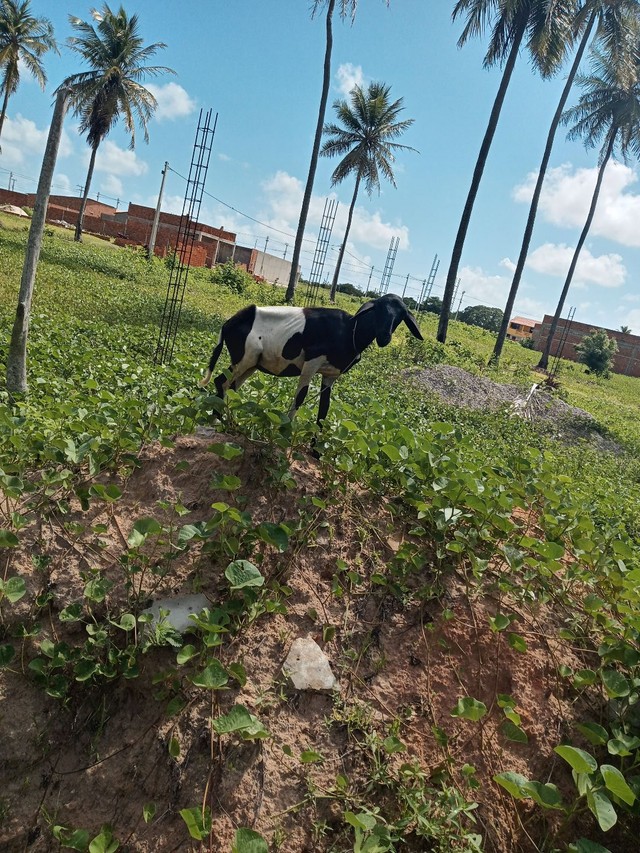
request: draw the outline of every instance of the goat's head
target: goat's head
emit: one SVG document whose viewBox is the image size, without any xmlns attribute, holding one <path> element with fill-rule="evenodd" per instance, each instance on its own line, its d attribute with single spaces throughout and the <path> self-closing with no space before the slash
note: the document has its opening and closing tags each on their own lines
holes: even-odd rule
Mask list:
<svg viewBox="0 0 640 853">
<path fill-rule="evenodd" d="M 413 316 L 409 311 L 401 298 L 395 294 L 387 294 L 374 300 L 364 303 L 355 315 L 359 322 L 363 315 L 368 315 L 366 319 L 372 330 L 372 339 L 374 338 L 380 347 L 385 347 L 390 343 L 393 333 L 400 323 L 404 321 L 414 337 L 424 340 Z"/>
</svg>

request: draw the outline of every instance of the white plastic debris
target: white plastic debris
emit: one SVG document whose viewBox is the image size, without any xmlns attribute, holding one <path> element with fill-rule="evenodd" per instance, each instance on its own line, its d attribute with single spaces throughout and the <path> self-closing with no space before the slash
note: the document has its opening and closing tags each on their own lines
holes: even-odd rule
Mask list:
<svg viewBox="0 0 640 853">
<path fill-rule="evenodd" d="M 196 615 L 201 612 L 203 608 L 208 607 L 210 603 L 206 596 L 199 594 L 191 594 L 165 598 L 157 599 L 142 613 L 153 615 L 153 622 L 160 622 L 163 617 L 165 622 L 177 632 L 183 634 L 195 627 L 193 621 L 189 618 L 192 614 Z M 167 615 L 162 617 L 160 613 Z"/>
<path fill-rule="evenodd" d="M 287 658 L 283 666 L 283 671 L 293 684 L 296 689 L 301 690 L 328 691 L 339 690 L 339 683 L 332 671 L 327 657 L 315 641 L 311 637 L 296 639 L 293 643 Z"/>
</svg>

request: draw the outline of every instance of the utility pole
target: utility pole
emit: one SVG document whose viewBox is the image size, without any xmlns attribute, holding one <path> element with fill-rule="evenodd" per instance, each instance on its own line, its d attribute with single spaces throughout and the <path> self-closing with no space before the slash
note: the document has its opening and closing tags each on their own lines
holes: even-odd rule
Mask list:
<svg viewBox="0 0 640 853">
<path fill-rule="evenodd" d="M 454 318 L 457 322 L 458 316 L 465 292 L 463 291 L 460 297 L 460 298 L 456 312 Z"/>
<path fill-rule="evenodd" d="M 410 276 L 411 275 L 407 274 L 403 290 L 402 294 L 402 298 L 404 299 L 408 284 Z"/>
<path fill-rule="evenodd" d="M 283 255 L 283 259 L 286 259 L 288 249 L 289 243 L 285 244 L 285 247 Z"/>
<path fill-rule="evenodd" d="M 265 239 L 265 243 L 264 250 L 262 254 L 260 273 L 261 277 L 263 272 L 264 266 L 264 260 L 266 253 L 269 240 L 269 239 L 268 235 Z"/>
<path fill-rule="evenodd" d="M 158 228 L 161 206 L 162 199 L 166 177 L 169 167 L 168 161 L 165 161 L 158 198 L 153 221 L 147 255 L 149 259 L 153 258 Z"/>
</svg>

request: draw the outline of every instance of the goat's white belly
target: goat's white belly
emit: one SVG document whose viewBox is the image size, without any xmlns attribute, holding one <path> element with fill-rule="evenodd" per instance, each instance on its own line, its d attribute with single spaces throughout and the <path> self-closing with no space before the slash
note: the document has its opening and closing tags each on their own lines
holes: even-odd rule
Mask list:
<svg viewBox="0 0 640 853">
<path fill-rule="evenodd" d="M 253 326 L 245 344 L 245 351 L 249 357 L 253 356 L 259 367 L 276 375 L 294 366 L 301 370 L 305 362 L 304 350 L 292 358 L 285 358 L 282 353 L 288 341 L 296 335 L 303 332 L 306 323 L 306 319 L 302 308 L 279 306 L 258 308 Z"/>
</svg>

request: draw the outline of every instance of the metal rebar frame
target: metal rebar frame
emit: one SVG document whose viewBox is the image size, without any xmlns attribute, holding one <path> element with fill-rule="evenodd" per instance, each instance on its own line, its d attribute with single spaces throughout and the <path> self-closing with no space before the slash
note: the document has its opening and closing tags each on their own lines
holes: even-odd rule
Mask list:
<svg viewBox="0 0 640 853">
<path fill-rule="evenodd" d="M 554 355 L 551 369 L 548 376 L 552 379 L 555 379 L 558 371 L 560 361 L 576 311 L 576 307 L 571 307 L 561 333 L 558 343 L 556 351 Z"/>
<path fill-rule="evenodd" d="M 429 276 L 423 283 L 419 301 L 418 310 L 420 312 L 424 310 L 424 302 L 430 295 L 433 287 L 440 262 L 436 253 L 433 261 Z"/>
<path fill-rule="evenodd" d="M 317 303 L 322 276 L 338 205 L 337 199 L 326 198 L 325 204 L 319 233 L 309 278 L 309 284 L 305 300 L 305 305 L 309 306 Z"/>
<path fill-rule="evenodd" d="M 169 363 L 172 358 L 193 249 L 209 162 L 218 117 L 217 113 L 211 127 L 212 112 L 210 108 L 204 115 L 201 109 L 199 117 L 176 242 L 176 248 L 171 265 L 165 302 L 154 359 L 157 364 Z"/>
<path fill-rule="evenodd" d="M 391 240 L 381 280 L 379 292 L 381 296 L 386 294 L 388 291 L 392 272 L 399 244 L 399 237 L 392 237 Z"/>
</svg>

